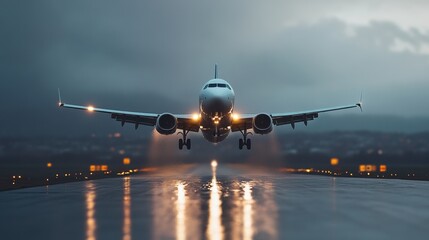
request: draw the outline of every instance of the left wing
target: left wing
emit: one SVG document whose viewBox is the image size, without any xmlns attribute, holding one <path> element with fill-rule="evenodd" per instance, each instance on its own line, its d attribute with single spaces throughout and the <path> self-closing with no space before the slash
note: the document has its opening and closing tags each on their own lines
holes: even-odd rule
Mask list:
<svg viewBox="0 0 429 240">
<path fill-rule="evenodd" d="M 319 113 L 341 110 L 359 107 L 362 111 L 362 102 L 358 102 L 357 104 L 351 105 L 342 106 L 327 108 L 306 111 L 285 113 L 278 113 L 268 114 L 271 116 L 273 125 L 277 125 L 278 126 L 282 125 L 291 124 L 292 128 L 295 128 L 295 123 L 304 122 L 305 125 L 307 125 L 308 121 L 313 120 L 319 116 Z M 243 115 L 239 117 L 234 120 L 231 129 L 233 131 L 242 131 L 253 128 L 253 119 L 257 114 L 246 114 L 248 115 Z"/>
<path fill-rule="evenodd" d="M 98 108 L 91 106 L 84 106 L 69 104 L 67 104 L 61 101 L 60 93 L 58 90 L 59 98 L 59 107 L 69 108 L 72 109 L 85 110 L 91 112 L 95 112 L 106 113 L 111 114 L 111 118 L 115 119 L 117 121 L 121 122 L 122 126 L 126 123 L 134 124 L 136 130 L 139 125 L 155 126 L 158 118 L 162 114 L 152 113 L 137 112 L 116 110 L 110 109 Z M 180 129 L 189 131 L 198 132 L 199 130 L 199 125 L 193 120 L 193 116 L 189 114 L 173 114 L 177 119 L 177 128 Z"/>
</svg>

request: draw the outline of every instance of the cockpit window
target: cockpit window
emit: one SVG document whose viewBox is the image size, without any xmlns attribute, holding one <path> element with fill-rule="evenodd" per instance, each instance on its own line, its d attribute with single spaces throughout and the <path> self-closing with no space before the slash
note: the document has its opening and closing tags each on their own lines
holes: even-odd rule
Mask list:
<svg viewBox="0 0 429 240">
<path fill-rule="evenodd" d="M 231 90 L 232 90 L 230 86 L 230 85 L 223 83 L 209 83 L 211 84 L 206 84 L 203 89 L 212 88 L 218 87 L 221 88 L 227 88 Z"/>
</svg>

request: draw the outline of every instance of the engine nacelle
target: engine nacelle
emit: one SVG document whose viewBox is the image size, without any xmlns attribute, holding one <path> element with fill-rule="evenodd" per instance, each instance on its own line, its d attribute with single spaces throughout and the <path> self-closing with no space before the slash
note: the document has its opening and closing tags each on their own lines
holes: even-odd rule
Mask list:
<svg viewBox="0 0 429 240">
<path fill-rule="evenodd" d="M 265 113 L 259 113 L 261 114 L 257 114 L 253 119 L 253 129 L 254 133 L 259 134 L 267 134 L 271 132 L 273 128 L 272 120 L 271 116 Z"/>
<path fill-rule="evenodd" d="M 165 135 L 169 135 L 175 133 L 177 128 L 177 118 L 173 115 L 169 113 L 163 113 L 157 118 L 156 125 L 156 130 L 161 134 Z"/>
</svg>

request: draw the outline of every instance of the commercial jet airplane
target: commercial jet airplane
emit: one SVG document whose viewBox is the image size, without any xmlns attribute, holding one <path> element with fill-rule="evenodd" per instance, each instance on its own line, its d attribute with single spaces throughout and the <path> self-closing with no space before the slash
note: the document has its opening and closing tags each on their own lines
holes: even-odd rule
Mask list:
<svg viewBox="0 0 429 240">
<path fill-rule="evenodd" d="M 97 108 L 93 106 L 83 106 L 68 104 L 61 101 L 60 91 L 58 90 L 60 107 L 83 110 L 91 112 L 98 112 L 111 114 L 111 118 L 121 122 L 122 126 L 126 123 L 134 124 L 136 130 L 139 125 L 155 126 L 156 130 L 161 134 L 166 135 L 174 134 L 179 129 L 182 136 L 178 143 L 179 149 L 183 149 L 184 145 L 189 150 L 191 147 L 191 141 L 187 138 L 188 132 L 197 132 L 201 131 L 205 139 L 211 142 L 215 143 L 223 141 L 231 132 L 241 132 L 242 136 L 239 140 L 239 149 L 243 149 L 245 145 L 247 149 L 251 149 L 251 140 L 247 136 L 252 133 L 247 131 L 252 129 L 254 134 L 267 134 L 271 132 L 274 124 L 275 126 L 290 124 L 294 129 L 296 123 L 302 122 L 307 126 L 308 121 L 313 120 L 318 117 L 320 113 L 353 108 L 358 107 L 362 110 L 362 99 L 357 104 L 297 112 L 278 113 L 238 114 L 234 113 L 234 108 L 235 94 L 230 84 L 225 80 L 218 78 L 217 67 L 215 64 L 215 70 L 214 79 L 209 80 L 203 87 L 200 92 L 199 99 L 199 114 L 192 114 L 150 113 L 125 111 Z"/>
</svg>

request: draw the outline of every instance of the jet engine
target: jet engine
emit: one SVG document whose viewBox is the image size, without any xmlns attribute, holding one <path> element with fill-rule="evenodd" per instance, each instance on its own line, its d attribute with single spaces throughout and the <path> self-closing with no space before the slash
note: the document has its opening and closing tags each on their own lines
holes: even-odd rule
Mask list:
<svg viewBox="0 0 429 240">
<path fill-rule="evenodd" d="M 265 113 L 259 113 L 261 114 L 257 114 L 253 119 L 253 129 L 254 133 L 259 134 L 267 134 L 271 132 L 273 128 L 271 116 Z"/>
<path fill-rule="evenodd" d="M 175 133 L 177 128 L 177 118 L 173 115 L 169 113 L 163 113 L 157 118 L 156 125 L 156 130 L 161 134 L 165 135 L 169 135 Z"/>
</svg>

